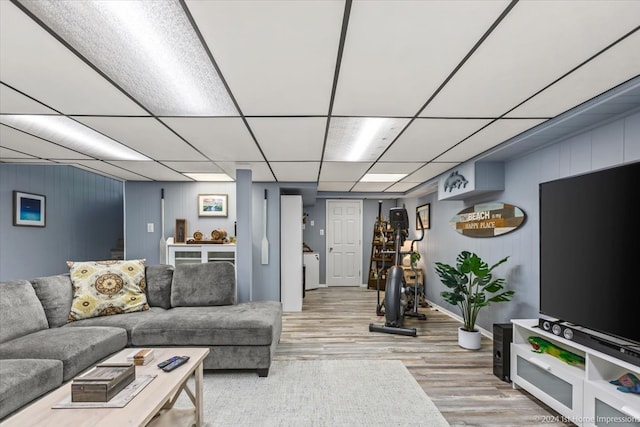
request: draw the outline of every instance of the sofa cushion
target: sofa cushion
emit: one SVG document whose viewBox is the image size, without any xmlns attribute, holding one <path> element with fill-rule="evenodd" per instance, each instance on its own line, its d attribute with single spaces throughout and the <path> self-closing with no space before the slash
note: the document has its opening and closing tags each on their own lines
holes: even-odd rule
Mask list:
<svg viewBox="0 0 640 427">
<path fill-rule="evenodd" d="M 132 342 L 134 346 L 222 346 L 246 345 L 250 346 L 271 345 L 274 335 L 274 329 L 280 324 L 282 312 L 280 302 L 266 301 L 264 302 L 252 302 L 235 305 L 212 307 L 180 307 L 167 310 L 134 327 L 132 334 Z"/>
<path fill-rule="evenodd" d="M 67 323 L 71 307 L 73 295 L 73 287 L 69 274 L 67 274 L 35 278 L 31 280 L 34 289 L 44 309 L 48 321 L 49 327 L 58 327 Z"/>
<path fill-rule="evenodd" d="M 38 359 L 9 359 L 0 361 L 0 420 L 4 417 L 40 396 L 60 386 L 63 380 L 63 364 L 60 360 Z"/>
<path fill-rule="evenodd" d="M 0 344 L 21 336 L 48 328 L 48 322 L 42 305 L 36 294 L 34 289 L 29 281 L 25 280 L 0 282 Z"/>
<path fill-rule="evenodd" d="M 172 265 L 155 265 L 146 267 L 146 288 L 148 304 L 152 307 L 171 308 L 171 285 L 174 271 Z"/>
<path fill-rule="evenodd" d="M 70 274 L 74 289 L 74 295 L 68 321 L 72 321 L 94 317 L 147 310 L 149 308 L 144 290 L 146 286 L 145 277 L 144 260 L 134 260 L 118 261 L 111 260 L 105 261 L 69 262 Z"/>
<path fill-rule="evenodd" d="M 67 323 L 62 327 L 76 327 L 99 326 L 115 327 L 125 329 L 127 333 L 127 345 L 132 346 L 131 337 L 131 332 L 134 327 L 145 320 L 151 319 L 165 311 L 165 309 L 158 307 L 151 307 L 149 310 L 123 314 L 115 316 L 101 316 Z"/>
<path fill-rule="evenodd" d="M 69 380 L 83 370 L 115 352 L 124 348 L 127 343 L 127 335 L 125 330 L 121 328 L 103 327 L 90 327 L 56 328 L 38 331 L 0 344 L 0 359 L 18 359 L 22 358 L 43 359 L 53 359 L 63 361 L 63 381 Z"/>
<path fill-rule="evenodd" d="M 226 305 L 235 304 L 236 298 L 235 266 L 227 261 L 196 264 L 181 264 L 175 267 L 171 289 L 171 307 L 192 307 Z"/>
</svg>

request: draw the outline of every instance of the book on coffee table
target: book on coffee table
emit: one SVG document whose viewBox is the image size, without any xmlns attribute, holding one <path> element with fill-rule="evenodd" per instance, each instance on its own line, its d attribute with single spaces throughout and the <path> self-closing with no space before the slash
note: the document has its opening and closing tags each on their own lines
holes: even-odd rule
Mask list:
<svg viewBox="0 0 640 427">
<path fill-rule="evenodd" d="M 93 369 L 73 379 L 71 386 L 71 390 L 72 402 L 107 402 L 135 379 L 135 367 L 133 363 L 106 363 L 98 365 Z"/>
<path fill-rule="evenodd" d="M 154 353 L 153 349 L 139 349 L 135 350 L 127 356 L 127 361 L 133 362 L 137 366 L 143 366 L 147 364 L 154 359 Z"/>
</svg>

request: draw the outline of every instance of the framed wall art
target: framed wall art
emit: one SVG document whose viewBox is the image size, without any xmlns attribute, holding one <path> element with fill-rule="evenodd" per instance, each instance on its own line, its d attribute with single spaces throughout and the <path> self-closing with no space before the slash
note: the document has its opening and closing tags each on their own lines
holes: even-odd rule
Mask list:
<svg viewBox="0 0 640 427">
<path fill-rule="evenodd" d="M 430 229 L 430 205 L 431 204 L 427 203 L 416 208 L 416 230 L 426 229 Z M 422 227 L 420 227 L 420 221 L 418 220 L 418 216 L 422 222 Z"/>
<path fill-rule="evenodd" d="M 46 227 L 46 197 L 43 195 L 32 194 L 18 191 L 13 191 L 13 226 L 21 226 Z"/>
<path fill-rule="evenodd" d="M 228 217 L 228 198 L 227 194 L 198 194 L 198 216 L 203 217 Z"/>
<path fill-rule="evenodd" d="M 174 243 L 186 243 L 187 236 L 187 232 L 186 219 L 176 219 L 175 222 L 175 230 Z"/>
</svg>

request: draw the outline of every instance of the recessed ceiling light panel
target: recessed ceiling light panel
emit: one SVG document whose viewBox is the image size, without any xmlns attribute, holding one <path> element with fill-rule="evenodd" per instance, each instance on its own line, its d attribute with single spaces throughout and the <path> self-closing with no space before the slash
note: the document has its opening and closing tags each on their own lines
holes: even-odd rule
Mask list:
<svg viewBox="0 0 640 427">
<path fill-rule="evenodd" d="M 49 0 L 21 0 L 21 4 L 128 93 L 155 114 L 159 116 L 183 115 L 198 116 L 222 116 L 237 115 L 237 111 L 226 89 L 182 7 L 178 1 L 145 1 L 133 0 L 105 1 Z"/>
<path fill-rule="evenodd" d="M 408 175 L 405 173 L 368 173 L 363 176 L 360 182 L 395 182 L 401 180 Z"/>
<path fill-rule="evenodd" d="M 0 123 L 4 124 L 46 140 L 98 159 L 107 160 L 127 160 L 150 161 L 151 159 L 69 118 L 64 116 L 34 115 L 0 115 Z"/>
<path fill-rule="evenodd" d="M 230 182 L 234 180 L 228 175 L 224 173 L 184 173 L 184 175 L 189 177 L 196 181 L 205 182 Z"/>
<path fill-rule="evenodd" d="M 347 161 L 351 162 L 376 160 L 395 138 L 408 122 L 410 119 L 384 118 L 349 118 L 338 117 L 331 118 L 324 161 Z"/>
</svg>

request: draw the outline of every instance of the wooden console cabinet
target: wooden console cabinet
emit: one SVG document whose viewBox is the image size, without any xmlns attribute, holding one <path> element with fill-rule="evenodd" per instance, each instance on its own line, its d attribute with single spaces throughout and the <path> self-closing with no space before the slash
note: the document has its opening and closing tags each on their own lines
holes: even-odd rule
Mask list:
<svg viewBox="0 0 640 427">
<path fill-rule="evenodd" d="M 579 426 L 591 427 L 596 426 L 631 426 L 640 427 L 640 395 L 620 392 L 608 382 L 630 372 L 640 377 L 640 367 L 555 335 L 538 328 L 538 319 L 513 319 L 513 341 L 511 345 L 511 377 L 514 388 L 523 388 L 559 413 L 569 421 Z M 532 352 L 532 348 L 528 341 L 529 336 L 541 337 L 560 347 L 585 358 L 585 366 L 572 366 L 551 355 Z"/>
</svg>

